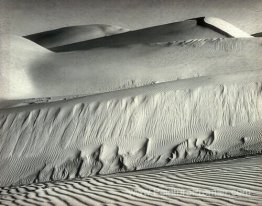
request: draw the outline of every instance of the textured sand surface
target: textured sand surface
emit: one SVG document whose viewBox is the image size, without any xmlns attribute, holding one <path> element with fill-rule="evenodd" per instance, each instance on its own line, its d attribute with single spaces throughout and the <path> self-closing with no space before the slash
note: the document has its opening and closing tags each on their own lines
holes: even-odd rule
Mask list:
<svg viewBox="0 0 262 206">
<path fill-rule="evenodd" d="M 137 170 L 156 167 L 231 157 L 256 153 L 261 153 L 261 117 L 262 113 L 261 82 L 261 70 L 253 71 L 202 77 L 164 83 L 138 88 L 118 91 L 58 102 L 5 109 L 0 111 L 0 136 L 1 140 L 0 151 L 0 185 L 3 186 L 72 178 L 93 175 Z"/>
<path fill-rule="evenodd" d="M 110 205 L 151 206 L 161 206 L 168 205 L 172 206 L 205 205 L 222 206 L 241 205 L 246 206 L 257 205 L 261 205 L 262 197 L 262 160 L 261 156 L 247 158 L 199 164 L 193 164 L 176 167 L 171 167 L 162 169 L 106 176 L 92 177 L 81 180 L 41 183 L 24 186 L 0 189 L 0 205 L 12 206 L 15 205 L 38 206 L 91 205 Z"/>
</svg>

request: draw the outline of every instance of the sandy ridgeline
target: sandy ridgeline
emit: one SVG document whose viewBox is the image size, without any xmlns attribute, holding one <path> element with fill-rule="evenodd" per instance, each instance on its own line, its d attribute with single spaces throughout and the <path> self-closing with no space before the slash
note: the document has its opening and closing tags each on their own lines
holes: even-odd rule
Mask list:
<svg viewBox="0 0 262 206">
<path fill-rule="evenodd" d="M 1 34 L 0 50 L 0 67 L 0 186 L 8 186 L 68 179 L 162 167 L 166 166 L 215 160 L 261 153 L 262 139 L 262 61 L 260 57 L 262 52 L 262 40 L 254 37 L 226 22 L 216 18 L 198 18 L 135 31 L 130 31 L 116 26 L 98 25 L 71 27 L 54 30 L 22 37 Z"/>
</svg>

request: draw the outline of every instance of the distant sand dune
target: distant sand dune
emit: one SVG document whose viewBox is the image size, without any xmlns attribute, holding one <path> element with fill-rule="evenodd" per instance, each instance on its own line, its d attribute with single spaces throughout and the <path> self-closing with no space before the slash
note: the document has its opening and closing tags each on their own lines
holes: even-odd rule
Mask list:
<svg viewBox="0 0 262 206">
<path fill-rule="evenodd" d="M 50 48 L 52 51 L 59 52 L 64 52 L 78 50 L 86 50 L 99 47 L 116 47 L 133 44 L 137 44 L 174 41 L 179 41 L 191 39 L 204 39 L 208 38 L 231 37 L 253 37 L 237 28 L 233 25 L 221 19 L 210 17 L 200 17 L 194 19 L 157 26 L 129 32 L 108 37 L 104 38 L 100 38 L 88 41 L 78 42 L 71 44 Z"/>
<path fill-rule="evenodd" d="M 9 188 L 7 187 L 0 189 L 0 205 L 31 205 L 48 206 L 57 205 L 61 206 L 68 205 L 93 205 L 97 206 L 108 205 L 116 205 L 167 206 L 209 205 L 216 205 L 239 206 L 237 205 L 255 206 L 261 204 L 262 186 L 262 160 L 261 156 L 239 159 L 199 164 L 193 164 L 175 167 L 171 167 L 146 171 L 97 177 L 79 180 L 41 183 Z"/>
<path fill-rule="evenodd" d="M 204 18 L 197 18 L 180 22 L 176 22 L 164 25 L 161 25 L 143 29 L 132 31 L 103 38 L 101 38 L 65 45 L 57 47 L 49 48 L 53 51 L 58 52 L 62 52 L 78 50 L 86 50 L 99 47 L 118 47 L 133 44 L 140 44 L 160 42 L 169 42 L 186 40 L 191 39 L 201 39 L 212 38 L 229 37 L 229 35 L 220 30 L 214 29 L 204 22 Z"/>
<path fill-rule="evenodd" d="M 102 25 L 98 24 L 100 25 L 86 25 L 67 27 L 49 31 L 34 34 L 26 36 L 24 37 L 42 46 L 47 48 L 51 48 L 60 46 L 74 43 L 102 37 L 126 32 L 129 30 L 116 26 L 106 25 Z"/>
</svg>

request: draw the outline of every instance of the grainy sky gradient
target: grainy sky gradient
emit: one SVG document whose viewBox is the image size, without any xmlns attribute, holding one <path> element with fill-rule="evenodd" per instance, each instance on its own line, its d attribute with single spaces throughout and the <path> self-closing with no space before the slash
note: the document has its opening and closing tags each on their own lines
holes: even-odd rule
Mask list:
<svg viewBox="0 0 262 206">
<path fill-rule="evenodd" d="M 262 0 L 0 0 L 0 29 L 1 33 L 10 33 L 20 35 L 25 35 L 57 28 L 68 26 L 88 24 L 107 24 L 118 25 L 132 30 L 161 24 L 184 20 L 190 18 L 205 16 L 212 16 L 221 18 L 231 23 L 249 33 L 256 33 L 262 31 L 262 26 L 261 22 L 262 16 Z"/>
</svg>

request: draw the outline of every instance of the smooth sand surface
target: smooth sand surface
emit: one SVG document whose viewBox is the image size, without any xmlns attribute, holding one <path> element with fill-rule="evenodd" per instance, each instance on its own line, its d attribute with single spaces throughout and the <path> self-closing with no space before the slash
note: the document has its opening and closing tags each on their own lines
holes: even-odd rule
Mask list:
<svg viewBox="0 0 262 206">
<path fill-rule="evenodd" d="M 260 38 L 205 39 L 162 43 L 129 45 L 118 48 L 99 48 L 86 51 L 80 51 L 61 53 L 54 53 L 28 40 L 18 37 L 10 36 L 6 36 L 2 38 L 0 53 L 9 58 L 0 58 L 1 71 L 0 84 L 0 98 L 2 102 L 9 100 L 18 100 L 50 97 L 87 95 L 112 91 L 126 88 L 130 88 L 174 80 L 215 74 L 232 73 L 240 71 L 261 69 L 262 61 L 260 57 L 262 50 Z"/>
<path fill-rule="evenodd" d="M 153 206 L 175 206 L 202 205 L 212 205 L 219 206 L 224 205 L 231 206 L 246 205 L 244 206 L 260 205 L 262 192 L 262 160 L 261 156 L 257 156 L 224 161 L 186 165 L 175 167 L 171 167 L 146 171 L 87 178 L 79 180 L 39 183 L 15 187 L 6 187 L 0 189 L 0 204 L 5 205 L 50 206 L 57 205 L 61 206 L 68 205 L 93 205 L 100 206 L 104 205 Z"/>
</svg>

